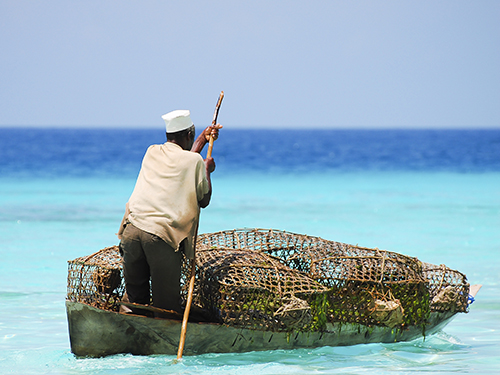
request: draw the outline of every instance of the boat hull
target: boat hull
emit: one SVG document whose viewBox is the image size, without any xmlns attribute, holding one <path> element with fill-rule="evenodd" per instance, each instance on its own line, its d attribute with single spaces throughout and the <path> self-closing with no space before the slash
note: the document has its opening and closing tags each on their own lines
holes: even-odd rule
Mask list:
<svg viewBox="0 0 500 375">
<path fill-rule="evenodd" d="M 150 355 L 154 354 L 177 355 L 182 321 L 166 319 L 158 319 L 103 310 L 78 302 L 66 301 L 71 349 L 76 356 L 89 357 L 100 357 L 122 353 L 129 353 L 137 355 Z M 352 324 L 328 324 L 325 332 L 272 332 L 230 327 L 212 323 L 190 323 L 187 327 L 187 336 L 183 355 L 193 355 L 207 353 L 230 353 L 281 349 L 312 348 L 326 346 L 342 346 L 369 343 L 388 343 L 413 340 L 423 335 L 422 327 L 410 327 L 402 331 L 385 327 L 368 327 Z M 441 313 L 433 312 L 425 329 L 426 336 L 444 327 L 456 313 L 449 312 Z"/>
</svg>

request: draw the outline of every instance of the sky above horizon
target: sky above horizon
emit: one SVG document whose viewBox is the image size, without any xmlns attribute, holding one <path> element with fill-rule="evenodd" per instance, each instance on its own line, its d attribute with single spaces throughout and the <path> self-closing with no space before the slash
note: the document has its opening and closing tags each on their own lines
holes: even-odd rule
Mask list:
<svg viewBox="0 0 500 375">
<path fill-rule="evenodd" d="M 163 127 L 162 114 L 177 109 L 190 109 L 196 126 L 210 124 L 220 91 L 226 92 L 219 116 L 220 124 L 233 128 L 500 128 L 500 0 L 375 1 L 217 1 L 213 2 L 193 1 L 46 1 L 0 0 L 0 126 Z"/>
</svg>

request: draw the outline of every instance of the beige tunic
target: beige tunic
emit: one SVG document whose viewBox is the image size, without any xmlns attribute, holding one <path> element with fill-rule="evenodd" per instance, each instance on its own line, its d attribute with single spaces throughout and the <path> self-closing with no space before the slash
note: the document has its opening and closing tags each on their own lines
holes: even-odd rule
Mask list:
<svg viewBox="0 0 500 375">
<path fill-rule="evenodd" d="M 209 185 L 206 177 L 205 164 L 200 154 L 184 150 L 179 146 L 171 142 L 163 144 L 150 146 L 145 154 L 136 184 L 128 203 L 128 220 L 139 229 L 157 235 L 175 249 L 179 250 L 180 243 L 185 239 L 184 250 L 187 257 L 191 259 L 194 255 L 194 245 L 198 224 L 200 210 L 198 202 L 209 192 Z"/>
</svg>

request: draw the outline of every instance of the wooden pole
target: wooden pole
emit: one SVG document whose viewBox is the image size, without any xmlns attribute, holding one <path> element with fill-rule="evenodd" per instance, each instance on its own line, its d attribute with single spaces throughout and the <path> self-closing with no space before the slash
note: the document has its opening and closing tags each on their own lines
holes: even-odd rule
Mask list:
<svg viewBox="0 0 500 375">
<path fill-rule="evenodd" d="M 212 126 L 215 125 L 216 125 L 217 121 L 218 114 L 220 106 L 222 102 L 224 96 L 224 92 L 222 90 L 216 105 L 212 122 Z M 211 157 L 213 147 L 213 143 L 214 141 L 212 135 L 210 135 L 209 145 L 208 147 L 207 154 L 207 158 L 210 157 Z"/>
<path fill-rule="evenodd" d="M 181 332 L 178 350 L 177 357 L 178 360 L 182 358 L 183 351 L 185 342 L 187 328 L 187 324 L 189 316 L 193 293 L 194 288 L 195 276 L 195 256 L 191 261 L 192 265 L 191 266 L 191 271 L 189 284 L 188 295 L 184 312 L 183 320 L 181 328 Z"/>
<path fill-rule="evenodd" d="M 182 357 L 185 341 L 187 329 L 187 324 L 189 316 L 191 306 L 192 302 L 195 279 L 195 266 L 196 248 L 195 250 L 193 258 L 191 261 L 191 269 L 189 285 L 188 292 L 188 297 L 186 302 L 186 306 L 184 312 L 183 320 L 181 328 L 181 333 L 178 350 L 177 356 L 177 360 L 180 360 Z M 212 125 L 216 125 L 219 109 L 225 92 L 221 91 L 215 110 L 212 122 Z M 207 152 L 207 158 L 211 157 L 213 146 L 214 141 L 212 135 L 210 134 L 209 146 Z M 195 245 L 196 247 L 196 240 Z"/>
</svg>

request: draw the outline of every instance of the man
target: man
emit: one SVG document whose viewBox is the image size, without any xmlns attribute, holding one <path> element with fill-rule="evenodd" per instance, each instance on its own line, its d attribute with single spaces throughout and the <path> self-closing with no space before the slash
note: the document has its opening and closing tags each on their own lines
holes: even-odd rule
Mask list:
<svg viewBox="0 0 500 375">
<path fill-rule="evenodd" d="M 209 205 L 212 191 L 210 174 L 215 170 L 215 163 L 212 157 L 203 160 L 200 153 L 211 137 L 217 140 L 220 125 L 208 126 L 194 142 L 195 129 L 188 110 L 177 110 L 162 116 L 166 124 L 167 143 L 150 146 L 144 156 L 140 172 L 133 192 L 126 206 L 126 212 L 118 236 L 121 240 L 120 247 L 123 257 L 123 270 L 127 295 L 129 302 L 144 304 L 150 304 L 150 278 L 151 284 L 153 305 L 159 308 L 181 312 L 180 295 L 181 252 L 193 259 L 200 209 Z"/>
</svg>

